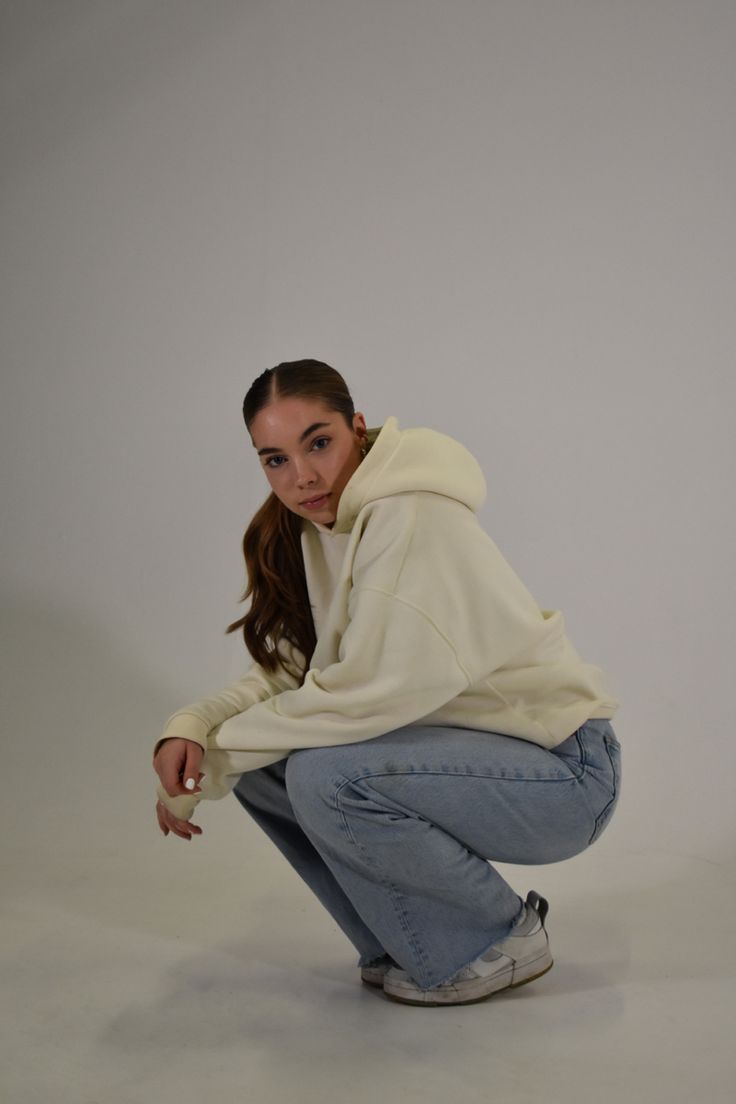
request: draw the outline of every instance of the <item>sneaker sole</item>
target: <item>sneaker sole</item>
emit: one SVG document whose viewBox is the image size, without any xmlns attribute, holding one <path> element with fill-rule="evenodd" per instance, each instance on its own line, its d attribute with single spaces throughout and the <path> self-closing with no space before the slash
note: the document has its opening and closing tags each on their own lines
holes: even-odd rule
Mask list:
<svg viewBox="0 0 736 1104">
<path fill-rule="evenodd" d="M 363 983 L 372 987 L 377 988 L 383 988 L 383 975 L 379 978 L 371 979 L 363 974 L 361 974 L 361 979 Z"/>
<path fill-rule="evenodd" d="M 400 996 L 384 988 L 384 993 L 387 998 L 396 1002 L 422 1007 L 454 1006 L 479 1003 L 488 999 L 492 996 L 507 989 L 520 987 L 546 974 L 552 967 L 555 961 L 551 958 L 547 961 L 545 956 L 543 967 L 518 981 L 501 985 L 491 991 L 483 993 L 479 996 L 470 996 L 464 999 L 457 1000 L 453 999 L 440 1001 Z"/>
</svg>

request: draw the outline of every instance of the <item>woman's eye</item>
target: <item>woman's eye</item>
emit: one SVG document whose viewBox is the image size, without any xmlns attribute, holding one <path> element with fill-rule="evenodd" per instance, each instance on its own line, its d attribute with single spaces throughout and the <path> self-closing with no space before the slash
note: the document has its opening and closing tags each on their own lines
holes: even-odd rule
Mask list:
<svg viewBox="0 0 736 1104">
<path fill-rule="evenodd" d="M 269 468 L 278 468 L 282 467 L 281 460 L 285 460 L 287 456 L 269 456 L 265 463 L 264 467 Z M 318 454 L 325 446 L 330 444 L 330 437 L 314 437 L 311 447 L 315 448 L 319 445 L 321 446 L 317 450 Z M 319 442 L 323 442 L 322 446 Z"/>
</svg>

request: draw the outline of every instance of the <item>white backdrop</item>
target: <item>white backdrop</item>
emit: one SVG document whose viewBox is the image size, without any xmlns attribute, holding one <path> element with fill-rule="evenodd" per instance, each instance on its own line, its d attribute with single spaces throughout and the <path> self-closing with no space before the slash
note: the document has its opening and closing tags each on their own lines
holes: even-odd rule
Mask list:
<svg viewBox="0 0 736 1104">
<path fill-rule="evenodd" d="M 241 638 L 224 635 L 244 586 L 241 533 L 268 491 L 242 424 L 241 401 L 253 377 L 281 360 L 316 356 L 342 371 L 370 427 L 395 414 L 401 427 L 430 425 L 460 439 L 481 461 L 489 486 L 480 520 L 543 607 L 563 609 L 574 646 L 605 671 L 622 706 L 613 723 L 623 746 L 623 797 L 599 849 L 727 860 L 734 843 L 732 688 L 734 653 L 733 472 L 735 6 L 726 0 L 621 2 L 434 0 L 66 1 L 0 5 L 2 56 L 2 560 L 4 745 L 2 813 L 19 867 L 43 853 L 64 868 L 71 856 L 165 853 L 172 869 L 186 870 L 186 846 L 155 827 L 151 746 L 169 712 L 235 679 L 249 661 Z M 244 816 L 232 799 L 197 811 L 207 834 L 192 847 L 239 848 L 231 827 Z"/>
</svg>

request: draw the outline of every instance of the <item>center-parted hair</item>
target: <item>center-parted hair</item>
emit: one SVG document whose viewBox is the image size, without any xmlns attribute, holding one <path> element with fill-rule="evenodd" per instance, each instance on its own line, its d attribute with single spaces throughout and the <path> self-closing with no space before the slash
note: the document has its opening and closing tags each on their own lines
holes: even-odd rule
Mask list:
<svg viewBox="0 0 736 1104">
<path fill-rule="evenodd" d="M 244 616 L 227 627 L 226 634 L 241 628 L 246 646 L 253 659 L 272 674 L 280 665 L 292 673 L 302 685 L 316 645 L 316 635 L 310 605 L 300 538 L 303 519 L 284 505 L 271 491 L 268 497 L 253 517 L 244 534 L 242 545 L 247 577 L 247 587 L 239 601 L 252 600 Z M 243 402 L 243 417 L 249 433 L 255 416 L 277 398 L 296 397 L 320 401 L 329 409 L 341 414 L 349 427 L 353 429 L 354 403 L 344 379 L 334 368 L 318 360 L 304 359 L 279 364 L 266 370 L 252 382 Z M 304 669 L 296 671 L 279 644 L 288 640 L 304 657 Z"/>
</svg>

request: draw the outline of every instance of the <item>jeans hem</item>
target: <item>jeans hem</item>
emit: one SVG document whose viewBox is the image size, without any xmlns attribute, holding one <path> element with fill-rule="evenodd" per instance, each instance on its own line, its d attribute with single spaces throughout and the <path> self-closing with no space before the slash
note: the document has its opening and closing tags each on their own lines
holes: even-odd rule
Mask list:
<svg viewBox="0 0 736 1104">
<path fill-rule="evenodd" d="M 480 950 L 475 952 L 471 957 L 466 959 L 450 973 L 438 980 L 433 982 L 428 986 L 421 986 L 414 978 L 415 983 L 423 990 L 430 989 L 446 983 L 452 980 L 464 967 L 469 965 L 509 935 L 523 915 L 526 906 L 524 901 L 520 898 L 520 906 L 519 910 L 514 918 L 511 922 L 506 932 L 499 936 L 495 936 L 492 941 L 485 943 Z"/>
<path fill-rule="evenodd" d="M 361 967 L 367 967 L 381 965 L 385 963 L 391 964 L 395 964 L 395 961 L 390 954 L 386 953 L 376 956 L 374 955 L 369 957 L 365 956 L 361 956 L 358 966 Z"/>
</svg>

